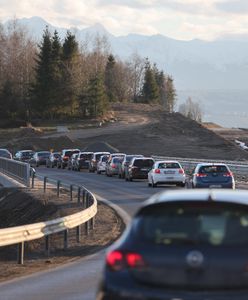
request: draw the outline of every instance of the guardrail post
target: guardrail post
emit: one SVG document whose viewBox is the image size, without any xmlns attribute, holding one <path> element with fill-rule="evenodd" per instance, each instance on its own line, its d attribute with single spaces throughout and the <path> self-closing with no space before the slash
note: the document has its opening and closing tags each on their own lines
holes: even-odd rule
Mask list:
<svg viewBox="0 0 248 300">
<path fill-rule="evenodd" d="M 32 170 L 32 188 L 34 188 L 35 174 Z"/>
<path fill-rule="evenodd" d="M 68 230 L 64 230 L 64 249 L 65 251 L 68 247 Z"/>
<path fill-rule="evenodd" d="M 46 256 L 49 256 L 50 254 L 50 246 L 49 239 L 50 241 L 49 236 L 48 234 L 46 237 L 45 235 L 45 252 Z"/>
<path fill-rule="evenodd" d="M 57 183 L 57 197 L 59 197 L 60 193 L 60 180 L 58 180 Z"/>
<path fill-rule="evenodd" d="M 78 187 L 78 193 L 77 197 L 78 199 L 78 203 L 80 203 L 81 189 L 82 188 Z"/>
<path fill-rule="evenodd" d="M 86 192 L 85 194 L 85 189 L 83 189 L 82 202 L 84 208 L 85 206 L 85 198 Z"/>
<path fill-rule="evenodd" d="M 80 225 L 76 227 L 76 238 L 78 243 L 80 243 L 81 239 L 81 226 Z"/>
<path fill-rule="evenodd" d="M 18 251 L 17 260 L 18 264 L 19 264 L 23 265 L 24 263 L 24 244 L 25 246 L 24 242 L 22 242 L 18 244 Z"/>
<path fill-rule="evenodd" d="M 44 177 L 44 181 L 43 186 L 44 194 L 46 191 L 46 189 L 47 177 Z"/>
<path fill-rule="evenodd" d="M 88 235 L 89 235 L 89 222 L 87 222 L 89 221 L 85 222 L 85 234 Z"/>
<path fill-rule="evenodd" d="M 73 185 L 70 185 L 70 201 L 73 201 Z"/>
</svg>

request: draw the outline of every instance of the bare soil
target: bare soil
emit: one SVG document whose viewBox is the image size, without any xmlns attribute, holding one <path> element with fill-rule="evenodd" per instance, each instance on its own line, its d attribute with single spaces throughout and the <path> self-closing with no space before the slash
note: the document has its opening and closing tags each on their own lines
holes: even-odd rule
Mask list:
<svg viewBox="0 0 248 300">
<path fill-rule="evenodd" d="M 92 254 L 113 243 L 120 235 L 124 228 L 123 222 L 113 209 L 101 203 L 98 203 L 98 213 L 95 220 L 95 227 L 87 236 L 82 224 L 82 242 L 78 243 L 76 239 L 76 229 L 69 230 L 69 245 L 68 249 L 64 250 L 63 245 L 63 233 L 59 233 L 50 237 L 50 254 L 48 257 L 45 252 L 45 242 L 44 238 L 26 243 L 25 248 L 25 252 L 24 265 L 17 265 L 17 246 L 13 245 L 0 248 L 0 281 L 3 281 L 35 272 L 48 269 L 65 263 L 73 261 L 86 255 Z M 0 191 L 0 228 L 26 224 L 52 219 L 74 213 L 82 209 L 77 203 L 68 203 L 68 194 L 65 193 L 57 200 L 55 191 L 51 190 L 46 194 L 39 191 L 26 191 L 18 189 L 8 189 L 2 188 Z"/>
<path fill-rule="evenodd" d="M 5 147 L 14 152 L 20 149 L 29 148 L 36 150 L 47 150 L 52 149 L 58 151 L 65 148 L 77 147 L 81 149 L 91 149 L 96 152 L 96 147 L 102 147 L 97 150 L 102 151 L 106 150 L 106 144 L 112 149 L 127 153 L 138 153 L 146 155 L 160 155 L 176 157 L 203 158 L 211 159 L 244 160 L 248 160 L 248 153 L 237 146 L 234 141 L 234 133 L 232 129 L 222 132 L 220 127 L 210 124 L 206 127 L 177 113 L 167 114 L 159 105 L 133 104 L 117 104 L 113 104 L 111 118 L 104 120 L 99 120 L 99 124 L 96 128 L 96 120 L 92 120 L 95 127 L 91 128 L 77 129 L 73 129 L 66 133 L 58 133 L 29 131 L 20 133 L 14 132 L 6 134 L 0 133 L 0 139 L 1 147 Z M 239 133 L 248 141 L 248 130 L 239 130 Z"/>
</svg>

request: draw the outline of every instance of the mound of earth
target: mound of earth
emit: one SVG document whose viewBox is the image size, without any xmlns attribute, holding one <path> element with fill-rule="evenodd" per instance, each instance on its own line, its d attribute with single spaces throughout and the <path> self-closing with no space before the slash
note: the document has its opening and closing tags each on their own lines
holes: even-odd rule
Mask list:
<svg viewBox="0 0 248 300">
<path fill-rule="evenodd" d="M 146 155 L 157 155 L 175 157 L 230 160 L 248 160 L 248 152 L 238 147 L 232 138 L 226 139 L 227 135 L 222 135 L 221 128 L 212 128 L 210 130 L 204 126 L 177 113 L 170 114 L 165 112 L 161 106 L 158 105 L 114 103 L 112 108 L 115 121 L 113 120 L 101 126 L 93 128 L 73 129 L 66 133 L 55 133 L 51 134 L 39 133 L 35 136 L 29 137 L 18 138 L 13 135 L 1 135 L 0 138 L 1 147 L 5 147 L 14 153 L 17 150 L 29 148 L 35 150 L 51 150 L 60 151 L 65 148 L 78 148 L 82 150 L 95 151 L 103 151 L 116 152 L 117 148 L 120 152 L 129 153 L 138 153 Z M 242 138 L 248 141 L 248 131 L 242 131 L 244 135 Z"/>
</svg>

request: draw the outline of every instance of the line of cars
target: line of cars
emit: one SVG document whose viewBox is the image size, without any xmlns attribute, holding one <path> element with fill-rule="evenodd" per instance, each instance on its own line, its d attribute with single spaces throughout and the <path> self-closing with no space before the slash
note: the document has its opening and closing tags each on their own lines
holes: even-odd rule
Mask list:
<svg viewBox="0 0 248 300">
<path fill-rule="evenodd" d="M 80 149 L 64 149 L 60 152 L 41 151 L 35 152 L 31 150 L 25 150 L 19 151 L 14 155 L 14 159 L 29 162 L 32 167 L 38 167 L 42 165 L 52 168 L 56 167 L 58 168 L 79 171 L 84 169 L 91 173 L 95 172 L 99 174 L 105 173 L 107 177 L 117 176 L 128 181 L 132 181 L 136 179 L 147 179 L 149 187 L 155 187 L 162 184 L 171 184 L 184 187 L 187 181 L 189 186 L 193 188 L 235 188 L 235 182 L 234 177 L 228 166 L 222 163 L 198 163 L 192 173 L 186 176 L 185 172 L 181 164 L 177 161 L 170 160 L 156 161 L 151 157 L 146 157 L 140 154 L 111 153 L 106 151 L 90 152 L 80 151 Z M 1 156 L 1 148 L 0 153 Z"/>
</svg>

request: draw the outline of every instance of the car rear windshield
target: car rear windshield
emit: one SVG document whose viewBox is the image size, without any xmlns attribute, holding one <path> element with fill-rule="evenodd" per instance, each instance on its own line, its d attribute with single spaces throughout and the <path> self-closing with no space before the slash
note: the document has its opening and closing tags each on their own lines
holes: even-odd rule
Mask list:
<svg viewBox="0 0 248 300">
<path fill-rule="evenodd" d="M 158 169 L 177 169 L 181 168 L 179 164 L 174 162 L 168 162 L 164 163 L 159 163 L 158 165 Z"/>
<path fill-rule="evenodd" d="M 49 157 L 50 156 L 50 152 L 41 152 L 37 154 L 39 157 Z"/>
<path fill-rule="evenodd" d="M 113 158 L 113 163 L 118 163 L 123 161 L 123 157 L 117 157 Z"/>
<path fill-rule="evenodd" d="M 69 157 L 74 153 L 71 151 L 66 151 L 64 155 L 65 156 Z"/>
<path fill-rule="evenodd" d="M 108 158 L 108 156 L 103 156 L 102 158 L 102 162 L 107 162 Z"/>
<path fill-rule="evenodd" d="M 154 162 L 153 160 L 149 159 L 145 159 L 141 160 L 143 159 L 137 159 L 139 160 L 135 160 L 133 164 L 134 166 L 139 167 L 146 167 L 151 168 L 153 166 Z"/>
<path fill-rule="evenodd" d="M 21 152 L 21 155 L 25 157 L 29 157 L 29 156 L 33 155 L 34 152 Z"/>
<path fill-rule="evenodd" d="M 90 160 L 92 158 L 92 154 L 81 154 L 80 157 L 80 159 L 86 160 Z"/>
<path fill-rule="evenodd" d="M 0 150 L 0 157 L 10 158 L 11 157 L 10 153 L 6 150 L 7 151 L 3 150 Z"/>
<path fill-rule="evenodd" d="M 52 155 L 56 158 L 59 158 L 60 156 L 60 154 L 59 153 L 55 153 Z"/>
<path fill-rule="evenodd" d="M 193 202 L 190 204 L 181 203 L 183 204 L 172 205 L 168 204 L 163 206 L 159 205 L 146 211 L 137 217 L 137 224 L 138 236 L 152 243 L 157 244 L 166 245 L 205 244 L 213 246 L 220 246 L 248 245 L 248 209 L 242 205 L 212 203 Z"/>
<path fill-rule="evenodd" d="M 102 155 L 104 154 L 102 153 L 98 154 L 96 154 L 95 157 L 96 160 L 99 160 Z"/>
<path fill-rule="evenodd" d="M 226 166 L 220 165 L 214 165 L 212 166 L 204 166 L 200 167 L 199 172 L 202 173 L 207 173 L 205 174 L 212 173 L 224 173 L 228 172 L 228 170 Z"/>
</svg>

